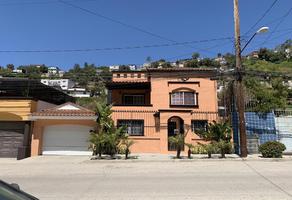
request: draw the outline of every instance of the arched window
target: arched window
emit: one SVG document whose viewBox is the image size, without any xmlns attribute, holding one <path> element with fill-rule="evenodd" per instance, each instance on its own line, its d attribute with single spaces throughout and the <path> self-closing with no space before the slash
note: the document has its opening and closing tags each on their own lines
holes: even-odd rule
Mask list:
<svg viewBox="0 0 292 200">
<path fill-rule="evenodd" d="M 170 94 L 170 106 L 197 106 L 198 104 L 198 93 L 195 92 L 197 91 L 187 88 L 180 88 L 173 90 Z"/>
</svg>

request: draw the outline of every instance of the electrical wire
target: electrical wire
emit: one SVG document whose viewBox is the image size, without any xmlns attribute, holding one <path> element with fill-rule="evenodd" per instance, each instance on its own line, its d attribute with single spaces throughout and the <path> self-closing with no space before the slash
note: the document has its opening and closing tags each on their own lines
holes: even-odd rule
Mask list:
<svg viewBox="0 0 292 200">
<path fill-rule="evenodd" d="M 93 11 L 68 2 L 63 0 L 57 0 L 61 3 L 65 5 L 69 6 L 87 13 L 92 15 L 109 21 L 123 26 L 143 33 L 169 42 L 173 42 L 177 43 L 178 41 L 168 38 L 163 36 L 146 30 L 136 26 L 128 24 L 119 20 L 115 19 Z M 196 49 L 203 51 L 205 51 L 192 46 L 189 45 L 189 44 L 185 44 L 183 45 L 189 48 Z"/>
<path fill-rule="evenodd" d="M 188 44 L 201 43 L 205 43 L 217 41 L 228 40 L 232 37 L 221 37 L 223 38 L 218 38 L 201 40 L 182 42 L 168 43 L 162 44 L 142 45 L 138 46 L 118 47 L 97 48 L 79 49 L 65 49 L 37 50 L 0 50 L 0 53 L 59 53 L 78 52 L 85 52 L 100 51 L 104 51 L 123 50 L 128 50 L 146 48 L 152 48 L 167 47 L 184 45 Z"/>
<path fill-rule="evenodd" d="M 56 0 L 53 0 L 49 1 L 33 1 L 17 2 L 1 3 L 0 4 L 1 7 L 6 6 L 12 6 L 33 5 L 49 4 L 53 3 L 57 3 L 60 1 Z M 69 0 L 65 2 L 72 2 L 79 1 L 84 2 L 95 1 L 97 0 Z"/>
<path fill-rule="evenodd" d="M 275 27 L 274 30 L 273 30 L 262 44 L 263 45 L 267 44 L 266 43 L 271 37 L 275 32 L 276 31 L 277 31 L 279 27 L 285 20 L 290 14 L 292 11 L 292 6 L 282 17 L 282 18 L 279 22 Z"/>
<path fill-rule="evenodd" d="M 249 34 L 265 17 L 272 9 L 279 0 L 274 0 L 273 2 L 269 7 L 263 14 L 255 23 L 256 24 L 253 24 L 249 30 L 243 35 L 245 35 Z"/>
</svg>

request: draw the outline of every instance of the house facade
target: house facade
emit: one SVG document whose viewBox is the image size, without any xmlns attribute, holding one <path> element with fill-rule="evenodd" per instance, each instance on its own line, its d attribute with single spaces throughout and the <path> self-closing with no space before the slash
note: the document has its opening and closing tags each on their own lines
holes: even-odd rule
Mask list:
<svg viewBox="0 0 292 200">
<path fill-rule="evenodd" d="M 34 124 L 30 117 L 32 113 L 58 105 L 69 101 L 73 101 L 73 98 L 62 92 L 53 88 L 42 84 L 37 80 L 10 78 L 0 78 L 0 157 L 10 157 L 22 159 L 30 156 L 31 148 L 31 137 Z"/>
<path fill-rule="evenodd" d="M 90 145 L 88 139 L 89 141 L 90 130 L 95 129 L 97 116 L 95 112 L 82 107 L 71 102 L 67 102 L 67 103 L 38 111 L 31 114 L 30 119 L 33 123 L 32 135 L 31 142 L 31 156 L 46 155 L 90 155 L 93 153 L 89 148 Z"/>
<path fill-rule="evenodd" d="M 205 129 L 208 122 L 218 119 L 217 94 L 217 85 L 216 81 L 211 79 L 216 73 L 211 69 L 180 68 L 152 69 L 147 70 L 126 72 L 118 71 L 113 72 L 112 82 L 107 83 L 108 95 L 108 99 L 109 103 L 113 104 L 113 112 L 112 116 L 117 126 L 126 126 L 131 139 L 135 142 L 131 150 L 135 153 L 170 153 L 174 151 L 175 147 L 168 143 L 168 138 L 177 134 L 185 134 L 185 142 L 195 144 L 199 142 L 204 142 L 196 134 L 197 129 Z"/>
</svg>

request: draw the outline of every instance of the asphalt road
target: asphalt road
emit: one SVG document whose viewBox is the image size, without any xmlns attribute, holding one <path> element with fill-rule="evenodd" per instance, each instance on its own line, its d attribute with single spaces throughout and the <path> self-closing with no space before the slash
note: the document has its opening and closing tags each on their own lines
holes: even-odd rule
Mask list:
<svg viewBox="0 0 292 200">
<path fill-rule="evenodd" d="M 124 200 L 137 199 L 211 199 L 253 199 L 272 199 L 276 200 L 287 199 L 292 199 L 292 161 L 282 161 L 278 162 L 274 161 L 210 161 L 180 162 L 126 162 L 88 161 L 86 157 L 40 157 L 38 158 L 28 159 L 21 161 L 17 161 L 6 159 L 0 159 L 0 178 L 5 181 L 18 183 L 23 190 L 43 200 L 63 200 L 119 199 L 126 199 Z"/>
</svg>

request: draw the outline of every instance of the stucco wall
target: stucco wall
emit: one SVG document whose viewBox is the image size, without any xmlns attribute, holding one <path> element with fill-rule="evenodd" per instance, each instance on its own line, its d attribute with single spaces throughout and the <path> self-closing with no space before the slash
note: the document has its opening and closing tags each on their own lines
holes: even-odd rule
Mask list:
<svg viewBox="0 0 292 200">
<path fill-rule="evenodd" d="M 193 110 L 200 111 L 210 111 L 217 112 L 217 86 L 216 81 L 210 80 L 206 78 L 191 78 L 185 82 L 180 81 L 178 78 L 151 78 L 151 102 L 155 109 L 165 109 L 170 108 L 169 101 L 169 93 L 176 89 L 181 88 L 188 88 L 194 90 L 198 93 L 198 103 L 199 107 Z M 191 82 L 199 82 L 198 83 L 189 84 Z M 177 83 L 170 83 L 175 82 Z"/>
<path fill-rule="evenodd" d="M 144 120 L 144 136 L 135 137 L 131 137 L 135 142 L 131 150 L 135 153 L 170 153 L 168 150 L 168 120 L 172 117 L 176 116 L 183 120 L 186 137 L 185 138 L 186 143 L 197 144 L 198 142 L 205 143 L 200 137 L 191 131 L 191 120 L 206 120 L 210 122 L 218 119 L 217 94 L 217 86 L 216 81 L 205 78 L 189 78 L 186 80 L 182 80 L 181 78 L 164 76 L 160 77 L 159 76 L 150 78 L 151 85 L 150 102 L 152 105 L 151 107 L 141 106 L 113 106 L 113 118 L 115 122 L 119 119 L 129 119 L 131 120 L 140 119 Z M 173 90 L 181 89 L 195 91 L 198 95 L 198 107 L 170 107 L 170 94 Z M 118 95 L 122 93 L 121 91 L 113 94 L 113 98 L 119 99 Z M 154 114 L 159 112 L 159 117 L 154 118 Z M 185 148 L 185 153 L 187 152 L 187 148 Z"/>
<path fill-rule="evenodd" d="M 0 101 L 0 120 L 3 121 L 23 121 L 21 120 L 27 121 L 29 120 L 29 116 L 31 113 L 36 111 L 37 106 L 37 102 L 32 100 L 24 100 L 6 99 L 8 100 L 2 99 Z"/>
<path fill-rule="evenodd" d="M 33 130 L 31 144 L 31 156 L 34 156 L 41 155 L 42 151 L 43 139 L 43 133 L 44 129 L 46 126 L 55 125 L 66 125 L 70 124 L 75 125 L 80 125 L 89 126 L 93 128 L 95 128 L 96 124 L 96 122 L 92 120 L 38 120 L 33 123 Z"/>
</svg>

